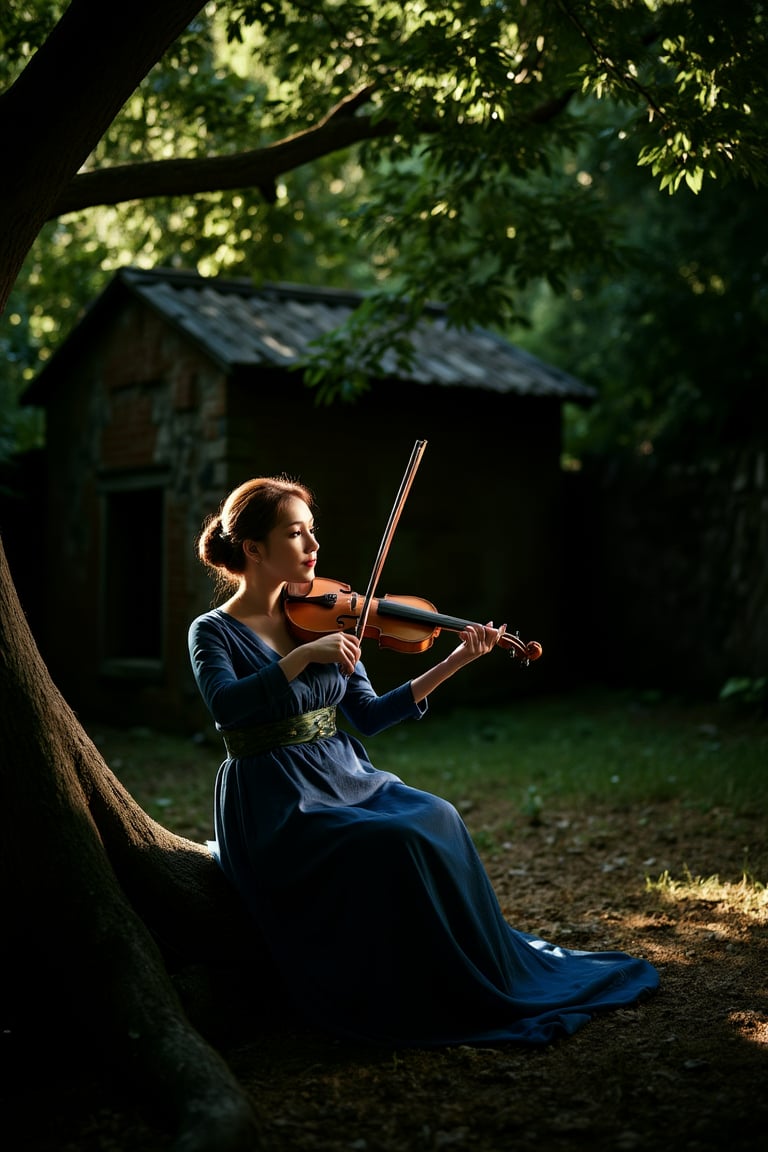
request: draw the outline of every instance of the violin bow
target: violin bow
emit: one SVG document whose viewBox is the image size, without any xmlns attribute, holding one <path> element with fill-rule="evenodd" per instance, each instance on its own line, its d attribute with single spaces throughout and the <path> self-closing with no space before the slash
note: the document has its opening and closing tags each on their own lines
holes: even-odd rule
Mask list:
<svg viewBox="0 0 768 1152">
<path fill-rule="evenodd" d="M 409 493 L 415 475 L 427 444 L 427 440 L 417 440 L 414 445 L 408 465 L 401 481 L 397 495 L 385 529 L 367 588 L 361 612 L 355 630 L 355 635 L 362 639 L 379 578 L 404 505 Z"/>
</svg>

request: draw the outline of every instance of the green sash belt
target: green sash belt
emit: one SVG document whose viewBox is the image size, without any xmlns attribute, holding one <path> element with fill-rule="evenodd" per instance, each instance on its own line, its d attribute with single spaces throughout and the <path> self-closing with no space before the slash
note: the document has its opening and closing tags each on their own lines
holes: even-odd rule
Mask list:
<svg viewBox="0 0 768 1152">
<path fill-rule="evenodd" d="M 336 713 L 336 706 L 329 706 L 284 720 L 261 725 L 252 729 L 234 730 L 222 732 L 228 757 L 233 759 L 261 754 L 281 746 L 312 742 L 334 735 L 336 731 L 335 717 Z"/>
</svg>

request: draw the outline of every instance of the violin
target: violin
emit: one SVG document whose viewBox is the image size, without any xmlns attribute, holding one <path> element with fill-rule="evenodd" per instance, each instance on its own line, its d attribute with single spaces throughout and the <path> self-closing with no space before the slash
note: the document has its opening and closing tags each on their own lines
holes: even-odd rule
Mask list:
<svg viewBox="0 0 768 1152">
<path fill-rule="evenodd" d="M 439 613 L 432 603 L 423 598 L 402 595 L 386 596 L 371 599 L 362 636 L 376 638 L 380 647 L 406 653 L 420 653 L 430 648 L 442 629 L 460 633 L 472 622 Z M 316 578 L 307 584 L 286 586 L 283 595 L 283 606 L 290 630 L 298 641 L 307 642 L 334 631 L 355 631 L 363 609 L 364 597 L 351 589 L 350 585 L 326 578 Z M 517 633 L 511 635 L 501 628 L 496 646 L 509 651 L 511 657 L 521 659 L 526 665 L 542 656 L 542 647 L 537 641 L 523 642 Z"/>
</svg>

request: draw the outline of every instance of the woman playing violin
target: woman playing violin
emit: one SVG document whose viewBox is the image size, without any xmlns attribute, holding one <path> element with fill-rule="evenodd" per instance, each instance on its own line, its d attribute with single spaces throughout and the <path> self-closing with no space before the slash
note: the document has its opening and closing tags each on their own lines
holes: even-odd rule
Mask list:
<svg viewBox="0 0 768 1152">
<path fill-rule="evenodd" d="M 336 728 L 336 710 L 363 738 L 427 712 L 429 695 L 450 676 L 495 647 L 504 629 L 467 623 L 457 646 L 431 669 L 378 696 L 361 662 L 360 642 L 353 632 L 334 630 L 307 641 L 298 640 L 284 608 L 287 586 L 312 586 L 319 552 L 310 490 L 284 477 L 258 477 L 236 488 L 204 525 L 198 541 L 198 556 L 231 594 L 222 604 L 192 621 L 188 646 L 197 685 L 226 746 L 215 789 L 213 854 L 258 923 L 290 1001 L 305 1023 L 337 1035 L 375 1042 L 418 1046 L 505 1041 L 542 1045 L 576 1030 L 600 1010 L 629 1005 L 658 986 L 658 975 L 648 962 L 617 952 L 586 953 L 564 949 L 513 928 L 504 919 L 496 896 L 461 816 L 446 800 L 407 785 L 394 774 L 376 769 L 358 737 Z"/>
</svg>

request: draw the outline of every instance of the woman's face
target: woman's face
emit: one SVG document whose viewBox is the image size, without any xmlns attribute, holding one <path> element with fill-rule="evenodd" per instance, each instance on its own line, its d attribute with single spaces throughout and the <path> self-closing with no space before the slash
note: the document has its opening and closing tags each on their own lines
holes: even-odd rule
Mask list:
<svg viewBox="0 0 768 1152">
<path fill-rule="evenodd" d="M 314 518 L 308 505 L 300 498 L 291 498 L 286 504 L 278 521 L 265 540 L 258 545 L 261 564 L 277 580 L 293 583 L 302 583 L 310 581 L 314 578 L 319 545 L 314 534 Z"/>
</svg>

